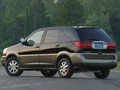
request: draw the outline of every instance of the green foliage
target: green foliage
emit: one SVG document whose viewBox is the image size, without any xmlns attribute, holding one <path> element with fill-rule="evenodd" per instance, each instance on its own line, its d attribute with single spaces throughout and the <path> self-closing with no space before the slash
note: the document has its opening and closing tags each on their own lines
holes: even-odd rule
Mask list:
<svg viewBox="0 0 120 90">
<path fill-rule="evenodd" d="M 80 25 L 80 26 L 84 25 L 88 26 L 92 26 L 99 27 L 105 30 L 112 38 L 115 42 L 117 46 L 117 51 L 120 51 L 120 40 L 119 36 L 120 32 L 120 22 L 119 24 L 120 18 L 120 0 L 59 0 L 59 2 L 55 3 L 54 4 L 54 0 L 0 0 L 0 55 L 2 55 L 2 51 L 5 47 L 18 43 L 20 37 L 25 37 L 35 30 L 42 27 L 53 26 L 68 26 L 66 25 L 75 26 Z M 119 56 L 119 52 L 117 52 L 118 58 L 120 62 Z"/>
<path fill-rule="evenodd" d="M 120 61 L 120 51 L 119 51 L 115 54 L 117 54 L 117 59 L 119 63 Z"/>
<path fill-rule="evenodd" d="M 111 35 L 111 28 L 109 22 L 109 16 L 108 5 L 107 7 L 108 2 L 105 1 L 107 0 L 102 1 L 104 0 L 84 0 L 83 3 L 84 3 L 84 7 L 85 11 L 86 19 L 85 25 L 89 25 L 99 27 L 103 29 L 108 33 Z"/>
<path fill-rule="evenodd" d="M 8 0 L 10 1 L 6 0 L 0 0 L 0 44 L 1 42 L 0 46 L 0 50 L 2 50 L 4 48 L 9 46 L 10 45 L 15 44 L 19 42 L 19 38 L 21 37 L 25 37 L 35 30 L 39 28 L 48 26 L 49 21 L 49 17 L 48 19 L 46 12 L 45 14 L 44 2 L 43 4 L 42 0 Z M 1 54 L 3 53 L 1 52 L 0 52 Z"/>
<path fill-rule="evenodd" d="M 1 56 L 0 59 L 0 67 L 2 65 L 1 62 Z"/>
<path fill-rule="evenodd" d="M 115 39 L 118 51 L 119 49 L 120 51 L 120 9 L 115 9 L 110 15 L 110 16 L 109 20 L 112 31 L 112 33 Z"/>
<path fill-rule="evenodd" d="M 58 6 L 57 13 L 55 18 L 57 23 L 57 25 L 64 25 L 62 26 L 67 25 L 73 26 L 76 25 L 74 26 L 78 25 L 77 26 L 82 24 L 83 22 L 83 8 L 81 4 L 82 3 L 80 3 L 76 0 L 61 0 L 58 4 Z"/>
<path fill-rule="evenodd" d="M 1 62 L 0 60 L 0 64 L 1 66 Z"/>
<path fill-rule="evenodd" d="M 117 65 L 117 67 L 112 70 L 120 70 L 120 62 L 118 62 Z"/>
<path fill-rule="evenodd" d="M 115 42 L 117 47 L 117 50 L 120 50 L 120 40 L 119 36 L 120 30 L 119 31 L 120 27 L 120 22 L 119 24 L 120 18 L 120 0 L 79 0 L 77 1 L 81 1 L 84 9 L 85 15 L 85 20 L 86 18 L 84 25 L 91 26 L 99 27 L 105 30 L 111 37 Z"/>
<path fill-rule="evenodd" d="M 2 55 L 3 49 L 0 49 L 0 58 Z M 0 59 L 0 61 L 1 61 L 1 60 Z"/>
<path fill-rule="evenodd" d="M 43 2 L 45 6 L 45 11 L 47 15 L 47 18 L 50 18 L 48 19 L 49 21 L 48 25 L 51 26 L 55 26 L 56 25 L 55 16 L 56 18 L 57 8 L 58 5 L 54 3 L 54 0 L 43 0 Z"/>
</svg>

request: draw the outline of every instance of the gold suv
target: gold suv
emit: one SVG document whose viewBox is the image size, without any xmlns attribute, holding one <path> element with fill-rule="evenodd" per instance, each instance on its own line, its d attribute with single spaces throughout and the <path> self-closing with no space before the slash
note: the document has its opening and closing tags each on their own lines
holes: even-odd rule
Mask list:
<svg viewBox="0 0 120 90">
<path fill-rule="evenodd" d="M 99 28 L 91 27 L 81 27 L 83 26 L 75 27 L 71 27 L 67 26 L 65 27 L 56 27 L 42 28 L 38 30 L 35 31 L 26 38 L 21 38 L 19 43 L 10 47 L 5 48 L 3 52 L 3 55 L 1 61 L 2 61 L 2 65 L 5 66 L 6 72 L 11 76 L 18 76 L 22 74 L 23 70 L 36 70 L 41 71 L 42 74 L 47 77 L 51 77 L 55 75 L 58 70 L 59 75 L 64 78 L 70 78 L 73 74 L 75 72 L 89 71 L 93 71 L 96 77 L 102 79 L 107 78 L 110 72 L 110 69 L 116 67 L 117 63 L 117 57 L 115 52 L 115 48 L 116 48 L 115 44 L 105 31 Z"/>
</svg>

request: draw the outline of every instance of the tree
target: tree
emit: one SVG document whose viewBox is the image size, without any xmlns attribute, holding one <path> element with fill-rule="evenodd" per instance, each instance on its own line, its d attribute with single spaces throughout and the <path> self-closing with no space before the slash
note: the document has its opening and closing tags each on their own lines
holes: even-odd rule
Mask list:
<svg viewBox="0 0 120 90">
<path fill-rule="evenodd" d="M 85 11 L 85 16 L 86 18 L 84 26 L 85 25 L 89 25 L 102 28 L 103 29 L 109 34 L 116 43 L 117 49 L 120 50 L 120 41 L 119 37 L 120 29 L 119 31 L 120 27 L 119 29 L 120 26 L 119 22 L 120 18 L 120 0 L 108 0 L 110 1 L 106 0 L 80 0 L 78 1 L 82 1 L 83 6 Z"/>
<path fill-rule="evenodd" d="M 57 24 L 55 25 L 69 25 L 71 26 L 76 25 L 74 26 L 79 25 L 80 25 L 84 22 L 83 17 L 83 8 L 81 4 L 82 3 L 80 3 L 76 0 L 62 0 L 57 3 L 58 7 L 56 16 L 54 16 Z"/>
<path fill-rule="evenodd" d="M 110 20 L 110 25 L 112 29 L 112 33 L 115 39 L 116 43 L 117 49 L 120 50 L 120 10 L 119 9 L 115 9 L 114 12 L 113 11 L 110 15 L 109 22 Z"/>
<path fill-rule="evenodd" d="M 2 51 L 2 49 L 8 46 L 15 44 L 19 42 L 19 38 L 25 36 L 25 37 L 35 30 L 39 28 L 48 26 L 49 24 L 49 19 L 46 14 L 44 6 L 44 2 L 43 4 L 42 0 L 8 0 L 10 1 L 6 0 L 0 0 L 0 33 L 1 31 L 0 36 L 0 51 Z"/>
<path fill-rule="evenodd" d="M 109 4 L 108 0 L 103 0 L 105 1 L 101 0 L 86 0 L 82 1 L 85 12 L 85 18 L 86 16 L 85 20 L 86 18 L 85 23 L 84 25 L 91 26 L 99 27 L 105 30 L 108 34 L 112 36 L 111 29 L 109 22 L 109 14 L 108 5 L 109 7 L 108 2 Z"/>
<path fill-rule="evenodd" d="M 25 36 L 26 36 L 34 30 L 44 27 L 48 26 L 49 24 L 49 19 L 46 14 L 44 4 L 42 1 L 43 0 L 35 0 L 33 4 L 30 8 L 27 7 L 26 9 L 25 20 L 24 35 Z"/>
<path fill-rule="evenodd" d="M 45 11 L 47 15 L 47 16 L 49 19 L 48 18 L 49 22 L 49 26 L 55 26 L 56 24 L 54 16 L 55 18 L 56 16 L 57 8 L 57 4 L 53 2 L 55 1 L 53 0 L 43 0 L 43 2 L 45 6 Z"/>
</svg>

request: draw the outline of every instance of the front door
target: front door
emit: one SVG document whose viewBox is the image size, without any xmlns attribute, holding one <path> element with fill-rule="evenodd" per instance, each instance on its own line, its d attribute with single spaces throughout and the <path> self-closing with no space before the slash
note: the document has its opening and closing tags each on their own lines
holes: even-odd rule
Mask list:
<svg viewBox="0 0 120 90">
<path fill-rule="evenodd" d="M 25 45 L 21 45 L 20 50 L 19 56 L 20 55 L 21 66 L 26 67 L 26 66 L 29 67 L 37 67 L 39 64 L 39 56 L 38 58 L 40 46 L 41 41 L 44 31 L 37 31 L 35 32 L 27 38 L 26 43 Z M 29 41 L 33 41 L 34 43 L 34 45 L 32 46 L 27 45 L 27 44 Z"/>
</svg>

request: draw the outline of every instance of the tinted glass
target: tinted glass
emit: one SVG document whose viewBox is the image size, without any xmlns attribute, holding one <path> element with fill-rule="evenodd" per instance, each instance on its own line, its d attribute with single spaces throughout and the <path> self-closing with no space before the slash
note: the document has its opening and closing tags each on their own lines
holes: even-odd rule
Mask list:
<svg viewBox="0 0 120 90">
<path fill-rule="evenodd" d="M 60 41 L 59 40 L 59 32 L 55 30 L 49 30 L 49 32 L 48 30 L 45 38 L 45 42 L 43 43 L 52 43 Z"/>
<path fill-rule="evenodd" d="M 111 39 L 106 32 L 100 29 L 76 29 L 80 38 L 81 41 L 91 41 L 89 40 L 94 41 L 113 41 Z"/>
<path fill-rule="evenodd" d="M 71 41 L 79 41 L 79 37 L 74 28 L 68 27 L 67 28 L 63 28 L 65 35 L 63 36 L 67 36 L 67 38 Z M 63 41 L 65 40 L 62 35 Z"/>
<path fill-rule="evenodd" d="M 36 43 L 40 43 L 42 36 L 44 31 L 39 31 L 37 32 L 36 32 L 27 39 L 27 41 L 32 40 Z"/>
</svg>

